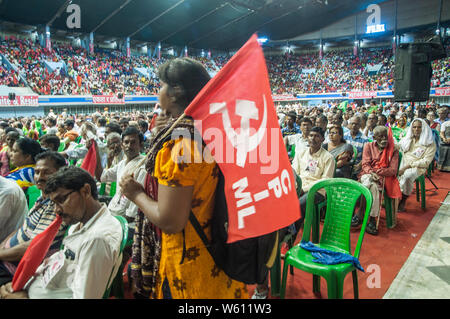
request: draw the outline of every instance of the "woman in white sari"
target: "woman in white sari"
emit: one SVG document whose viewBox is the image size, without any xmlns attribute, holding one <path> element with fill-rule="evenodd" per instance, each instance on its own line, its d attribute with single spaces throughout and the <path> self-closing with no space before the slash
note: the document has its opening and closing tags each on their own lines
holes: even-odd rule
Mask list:
<svg viewBox="0 0 450 319">
<path fill-rule="evenodd" d="M 403 154 L 399 171 L 398 178 L 402 194 L 402 198 L 399 204 L 398 211 L 404 211 L 407 198 L 410 196 L 413 190 L 415 180 L 420 176 L 424 174 L 434 157 L 436 146 L 431 128 L 429 126 L 423 119 L 415 118 L 411 123 L 404 138 L 399 142 L 400 150 Z"/>
</svg>

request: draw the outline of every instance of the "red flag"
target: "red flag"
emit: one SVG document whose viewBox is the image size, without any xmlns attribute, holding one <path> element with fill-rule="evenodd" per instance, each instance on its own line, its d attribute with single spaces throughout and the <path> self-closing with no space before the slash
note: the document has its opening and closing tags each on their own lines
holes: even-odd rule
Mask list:
<svg viewBox="0 0 450 319">
<path fill-rule="evenodd" d="M 291 224 L 300 218 L 300 210 L 291 166 L 283 142 L 271 93 L 267 69 L 262 49 L 255 34 L 250 39 L 200 92 L 185 111 L 185 114 L 194 118 L 196 126 L 219 166 L 225 178 L 225 191 L 228 209 L 228 243 L 259 236 L 278 230 Z"/>
<path fill-rule="evenodd" d="M 14 275 L 12 282 L 12 287 L 14 291 L 18 291 L 22 290 L 27 281 L 34 275 L 36 270 L 43 260 L 47 253 L 59 229 L 62 222 L 61 216 L 57 215 L 54 221 L 41 233 L 35 236 L 35 237 L 31 242 L 20 262 Z"/>
<path fill-rule="evenodd" d="M 393 155 L 395 148 L 395 146 L 391 126 L 388 129 L 388 143 L 383 151 L 379 162 L 377 166 L 381 168 L 385 168 L 388 167 Z M 387 194 L 391 198 L 401 198 L 402 194 L 397 177 L 395 176 L 389 176 L 385 177 L 385 186 Z"/>
<path fill-rule="evenodd" d="M 95 146 L 95 141 L 92 141 L 92 143 L 81 165 L 81 168 L 86 170 L 87 171 L 95 178 L 95 172 L 97 164 L 97 156 Z"/>
</svg>

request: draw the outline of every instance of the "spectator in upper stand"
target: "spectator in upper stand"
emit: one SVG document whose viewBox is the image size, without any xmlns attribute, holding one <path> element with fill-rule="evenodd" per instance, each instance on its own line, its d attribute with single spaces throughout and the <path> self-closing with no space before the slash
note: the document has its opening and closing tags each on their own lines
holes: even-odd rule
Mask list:
<svg viewBox="0 0 450 319">
<path fill-rule="evenodd" d="M 377 126 L 378 118 L 377 114 L 374 112 L 373 112 L 369 114 L 365 131 L 363 133 L 369 140 L 369 141 L 373 139 L 373 131 L 376 126 Z"/>
<path fill-rule="evenodd" d="M 353 116 L 349 121 L 349 132 L 346 134 L 344 134 L 344 139 L 349 143 L 356 148 L 357 152 L 356 158 L 353 164 L 352 174 L 351 178 L 355 179 L 359 173 L 361 169 L 362 161 L 362 155 L 364 146 L 368 141 L 367 137 L 364 136 L 360 129 L 361 120 L 360 116 Z"/>
<path fill-rule="evenodd" d="M 289 135 L 298 134 L 300 133 L 300 129 L 296 123 L 297 115 L 298 114 L 294 111 L 290 111 L 287 115 L 286 125 L 285 127 L 281 129 L 282 135 L 284 137 Z"/>
<path fill-rule="evenodd" d="M 19 229 L 10 233 L 8 237 L 0 244 L 0 286 L 12 280 L 14 274 L 18 263 L 24 254 L 29 245 L 31 240 L 38 234 L 45 230 L 53 221 L 56 217 L 55 204 L 44 194 L 36 200 L 34 205 L 30 210 L 23 223 Z M 37 188 L 42 191 L 45 187 L 49 176 L 55 173 L 62 167 L 66 165 L 65 159 L 58 153 L 47 151 L 36 156 L 35 178 Z M 63 224 L 60 228 L 50 248 L 49 253 L 50 254 L 57 250 L 60 246 L 67 227 Z"/>
<path fill-rule="evenodd" d="M 425 173 L 429 165 L 435 156 L 436 146 L 431 128 L 428 125 L 423 119 L 418 118 L 413 120 L 405 137 L 400 142 L 400 150 L 402 151 L 403 155 L 398 174 L 398 178 L 401 190 L 402 190 L 402 198 L 398 207 L 398 211 L 403 211 L 405 208 L 406 200 L 411 194 L 417 178 Z"/>
<path fill-rule="evenodd" d="M 377 219 L 380 213 L 380 193 L 384 184 L 385 177 L 390 176 L 394 176 L 397 174 L 399 155 L 398 151 L 394 150 L 392 157 L 389 162 L 387 167 L 380 167 L 383 150 L 387 147 L 389 142 L 388 137 L 388 128 L 385 126 L 376 126 L 373 133 L 374 142 L 366 143 L 363 150 L 362 169 L 359 175 L 360 182 L 369 189 L 373 197 L 373 202 L 370 213 L 369 221 L 366 228 L 366 232 L 373 235 L 378 235 L 377 223 Z M 362 218 L 361 214 L 365 210 L 361 209 L 358 213 L 353 216 L 352 222 L 352 226 L 355 227 L 359 226 L 362 222 Z"/>
<path fill-rule="evenodd" d="M 312 127 L 308 137 L 309 147 L 301 148 L 295 154 L 292 164 L 293 169 L 302 180 L 302 194 L 300 198 L 300 202 L 302 218 L 295 223 L 296 232 L 298 232 L 305 216 L 306 210 L 306 204 L 307 194 L 310 188 L 317 182 L 326 178 L 332 178 L 335 170 L 335 161 L 333 156 L 327 150 L 323 149 L 322 144 L 324 140 L 324 133 L 322 129 L 318 127 Z M 315 202 L 317 203 L 324 200 L 323 191 L 316 193 Z"/>
</svg>

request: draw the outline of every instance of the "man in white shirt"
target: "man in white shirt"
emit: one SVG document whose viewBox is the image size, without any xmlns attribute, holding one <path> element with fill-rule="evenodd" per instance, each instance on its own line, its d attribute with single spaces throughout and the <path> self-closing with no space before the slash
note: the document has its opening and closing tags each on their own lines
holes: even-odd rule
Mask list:
<svg viewBox="0 0 450 319">
<path fill-rule="evenodd" d="M 57 207 L 57 211 L 61 216 L 64 224 L 71 225 L 63 242 L 61 249 L 43 261 L 22 291 L 12 292 L 11 282 L 0 287 L 0 297 L 4 299 L 13 298 L 48 299 L 64 298 L 87 299 L 102 298 L 106 290 L 116 273 L 121 261 L 120 247 L 122 240 L 122 228 L 118 220 L 109 214 L 106 206 L 99 203 L 95 181 L 85 170 L 73 166 L 63 168 L 48 179 L 45 191 Z"/>
<path fill-rule="evenodd" d="M 146 173 L 143 160 L 145 156 L 139 154 L 143 143 L 143 135 L 138 129 L 130 125 L 122 134 L 122 148 L 125 155 L 125 158 L 115 165 L 108 169 L 103 170 L 101 166 L 97 163 L 96 176 L 102 183 L 112 182 L 116 182 L 118 185 L 122 177 L 128 173 L 134 172 L 133 173 L 138 182 L 144 185 Z M 134 220 L 137 214 L 138 208 L 134 203 L 128 200 L 118 189 L 108 206 L 109 211 L 114 215 L 120 215 L 125 217 L 130 224 L 131 231 L 134 231 Z"/>
<path fill-rule="evenodd" d="M 9 235 L 16 230 L 22 225 L 24 219 L 28 212 L 27 201 L 24 193 L 20 186 L 15 182 L 0 176 L 0 199 L 1 197 L 0 206 L 0 244 Z"/>
<path fill-rule="evenodd" d="M 316 182 L 329 178 L 333 178 L 335 167 L 335 159 L 329 152 L 322 148 L 322 144 L 324 140 L 324 131 L 319 127 L 313 127 L 310 132 L 308 138 L 309 148 L 301 148 L 295 155 L 292 166 L 295 171 L 300 177 L 302 181 L 302 194 L 300 198 L 301 213 L 302 215 L 301 219 L 296 224 L 296 231 L 298 232 L 306 213 L 306 202 L 308 191 Z M 319 191 L 315 197 L 315 202 L 317 203 L 323 200 L 324 196 Z"/>
</svg>

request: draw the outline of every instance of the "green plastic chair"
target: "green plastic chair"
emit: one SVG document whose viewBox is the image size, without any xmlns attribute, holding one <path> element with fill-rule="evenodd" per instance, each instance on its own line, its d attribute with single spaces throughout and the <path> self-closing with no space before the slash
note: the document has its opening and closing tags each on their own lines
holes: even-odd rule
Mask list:
<svg viewBox="0 0 450 319">
<path fill-rule="evenodd" d="M 34 185 L 29 187 L 28 187 L 26 191 L 26 197 L 28 204 L 28 209 L 30 210 L 34 205 L 37 199 L 41 196 L 41 191 L 36 187 L 38 186 Z"/>
<path fill-rule="evenodd" d="M 427 174 L 427 176 L 430 176 L 434 166 L 434 159 L 433 159 L 427 169 L 426 173 L 418 177 L 415 182 L 416 186 L 416 200 L 421 203 L 421 208 L 426 211 L 426 197 L 425 178 L 425 174 Z"/>
<path fill-rule="evenodd" d="M 315 208 L 319 214 L 323 210 L 321 209 L 326 208 L 326 198 L 324 201 L 320 202 L 315 205 Z M 333 177 L 334 179 L 336 175 L 337 166 L 337 162 L 335 158 L 335 163 Z M 326 215 L 326 210 L 325 213 Z"/>
<path fill-rule="evenodd" d="M 393 136 L 396 140 L 398 142 L 400 141 L 404 132 L 404 130 L 398 127 L 391 127 L 392 132 Z"/>
<path fill-rule="evenodd" d="M 280 296 L 281 280 L 281 248 L 283 243 L 287 243 L 290 250 L 293 247 L 295 239 L 292 233 L 289 232 L 279 241 L 277 253 L 273 266 L 270 269 L 270 282 L 271 296 Z M 297 196 L 300 197 L 302 188 L 302 183 L 301 178 L 297 175 L 295 171 L 294 172 Z M 291 267 L 291 273 L 293 276 L 293 267 Z"/>
<path fill-rule="evenodd" d="M 308 193 L 305 223 L 302 237 L 302 241 L 311 241 L 321 248 L 343 253 L 351 254 L 350 233 L 351 218 L 357 201 L 362 194 L 366 200 L 366 207 L 363 221 L 358 240 L 354 250 L 353 256 L 359 258 L 362 243 L 369 214 L 373 200 L 371 193 L 367 188 L 358 182 L 343 178 L 335 178 L 321 181 L 312 186 Z M 347 273 L 352 272 L 354 292 L 355 299 L 359 298 L 357 271 L 352 264 L 345 263 L 333 265 L 326 265 L 314 262 L 310 252 L 303 249 L 299 246 L 295 246 L 287 252 L 284 263 L 281 292 L 281 298 L 285 298 L 285 292 L 287 276 L 287 268 L 291 265 L 309 273 L 313 274 L 313 293 L 320 293 L 320 277 L 324 277 L 327 282 L 328 298 L 343 298 L 343 283 Z M 321 236 L 319 232 L 319 215 L 314 208 L 314 201 L 315 193 L 323 187 L 327 194 L 327 211 Z"/>
<path fill-rule="evenodd" d="M 112 197 L 115 195 L 117 186 L 117 182 L 111 182 L 109 196 Z M 104 196 L 106 192 L 106 183 L 101 183 L 100 187 L 99 192 L 98 194 Z"/>
<path fill-rule="evenodd" d="M 386 224 L 387 228 L 391 229 L 395 227 L 396 225 L 396 217 L 394 216 L 393 199 L 388 196 L 386 192 L 386 190 L 384 190 L 384 202 L 386 218 Z M 402 158 L 402 152 L 399 151 L 399 156 L 397 174 L 397 178 L 398 176 L 398 170 L 399 170 Z"/>
<path fill-rule="evenodd" d="M 114 296 L 118 298 L 123 299 L 124 298 L 123 275 L 123 269 L 124 265 L 123 260 L 120 265 L 116 275 L 111 284 L 109 284 L 112 276 L 116 267 L 115 265 L 108 281 L 108 286 L 103 296 L 103 299 L 110 298 L 108 297 Z M 123 256 L 123 251 L 127 244 L 128 240 L 128 222 L 124 217 L 120 216 L 114 216 L 120 223 L 122 227 L 122 241 L 120 247 L 120 256 Z"/>
</svg>

